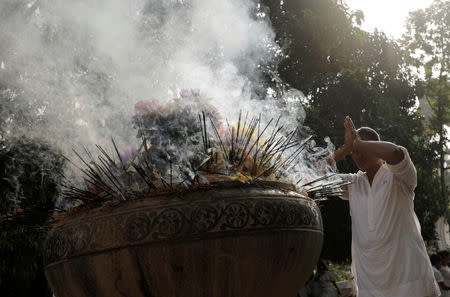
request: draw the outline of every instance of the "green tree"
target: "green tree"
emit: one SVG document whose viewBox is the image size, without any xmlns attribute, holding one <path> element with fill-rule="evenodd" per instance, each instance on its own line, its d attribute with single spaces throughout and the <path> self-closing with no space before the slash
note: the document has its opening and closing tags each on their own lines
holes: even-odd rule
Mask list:
<svg viewBox="0 0 450 297">
<path fill-rule="evenodd" d="M 343 121 L 346 115 L 350 115 L 357 126 L 370 126 L 379 131 L 383 138 L 401 145 L 407 148 L 418 170 L 419 184 L 416 190 L 416 198 L 415 209 L 421 223 L 425 240 L 435 239 L 434 224 L 439 216 L 439 202 L 436 198 L 436 176 L 432 174 L 437 161 L 430 134 L 425 131 L 423 124 L 423 117 L 415 108 L 417 91 L 407 67 L 409 61 L 405 52 L 396 40 L 389 40 L 383 32 L 368 33 L 360 29 L 358 24 L 364 18 L 360 12 L 351 12 L 343 1 L 324 0 L 286 1 L 264 1 L 269 8 L 271 21 L 276 33 L 277 42 L 284 46 L 288 58 L 281 63 L 279 69 L 280 77 L 290 85 L 304 92 L 308 99 L 305 106 L 307 116 L 306 123 L 317 135 L 330 136 L 332 142 L 339 146 L 344 142 L 344 135 Z M 322 256 L 329 259 L 344 260 L 350 257 L 350 221 L 347 203 L 331 199 L 321 206 L 324 221 L 325 239 Z M 357 168 L 349 158 L 339 163 L 338 167 L 341 172 L 356 172 Z"/>
<path fill-rule="evenodd" d="M 0 237 L 0 252 L 2 256 L 0 262 L 0 290 L 3 296 L 52 296 L 44 276 L 43 244 L 55 207 L 55 203 L 59 189 L 56 182 L 61 176 L 63 161 L 61 155 L 44 142 L 26 137 L 21 137 L 1 142 L 0 157 L 0 189 L 1 197 L 0 226 L 1 230 Z"/>
<path fill-rule="evenodd" d="M 11 136 L 11 132 L 30 131 L 30 125 L 33 115 L 22 102 L 23 98 L 11 90 L 4 89 L 0 91 L 0 222 L 0 291 L 2 296 L 52 296 L 44 275 L 43 243 L 55 208 L 55 204 L 59 190 L 58 181 L 61 177 L 64 164 L 62 155 L 50 145 L 39 139 L 32 138 L 26 134 Z"/>
<path fill-rule="evenodd" d="M 450 1 L 435 0 L 430 7 L 412 12 L 409 17 L 407 23 L 407 31 L 403 38 L 403 44 L 410 54 L 412 67 L 422 76 L 423 92 L 423 98 L 427 102 L 431 109 L 432 113 L 428 126 L 432 133 L 438 135 L 438 141 L 437 150 L 439 154 L 440 182 L 441 194 L 443 199 L 447 200 L 447 190 L 445 180 L 445 172 L 448 168 L 446 168 L 445 157 L 447 149 L 447 144 L 449 140 L 445 127 L 450 124 L 450 86 L 449 81 L 450 59 Z"/>
<path fill-rule="evenodd" d="M 362 31 L 356 29 L 355 25 L 361 23 L 363 16 L 360 11 L 350 12 L 343 1 L 327 0 L 289 0 L 281 1 L 261 0 L 263 4 L 268 7 L 271 22 L 276 34 L 276 39 L 285 51 L 286 57 L 279 65 L 278 70 L 283 81 L 309 95 L 314 95 L 324 89 L 327 85 L 335 80 L 337 74 L 352 61 L 351 55 L 359 45 Z"/>
</svg>

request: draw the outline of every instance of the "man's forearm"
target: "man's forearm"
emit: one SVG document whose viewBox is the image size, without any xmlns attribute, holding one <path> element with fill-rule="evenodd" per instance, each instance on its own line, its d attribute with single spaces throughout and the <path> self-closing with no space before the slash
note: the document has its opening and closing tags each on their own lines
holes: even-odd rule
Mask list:
<svg viewBox="0 0 450 297">
<path fill-rule="evenodd" d="M 386 161 L 389 165 L 394 165 L 402 161 L 404 157 L 404 154 L 400 147 L 395 144 L 390 142 L 380 141 L 368 141 L 356 139 L 353 144 L 353 150 L 363 151 L 375 154 L 378 157 Z"/>
<path fill-rule="evenodd" d="M 334 152 L 333 157 L 334 161 L 337 162 L 344 158 L 345 156 L 351 152 L 352 148 L 350 146 L 346 145 L 343 146 Z"/>
</svg>

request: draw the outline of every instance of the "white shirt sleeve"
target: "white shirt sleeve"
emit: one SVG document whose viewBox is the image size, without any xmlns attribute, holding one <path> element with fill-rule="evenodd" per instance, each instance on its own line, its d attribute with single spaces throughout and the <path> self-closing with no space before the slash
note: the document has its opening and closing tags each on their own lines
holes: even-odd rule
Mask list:
<svg viewBox="0 0 450 297">
<path fill-rule="evenodd" d="M 410 158 L 409 154 L 405 147 L 400 147 L 404 154 L 404 159 L 397 164 L 393 165 L 387 164 L 388 168 L 393 172 L 395 178 L 407 186 L 410 191 L 414 190 L 417 184 L 417 176 L 416 169 Z"/>
</svg>

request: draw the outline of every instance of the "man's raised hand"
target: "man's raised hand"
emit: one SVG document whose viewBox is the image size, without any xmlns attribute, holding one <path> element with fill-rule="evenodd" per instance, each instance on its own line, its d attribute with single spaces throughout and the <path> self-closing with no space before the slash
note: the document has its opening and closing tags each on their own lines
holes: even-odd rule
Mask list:
<svg viewBox="0 0 450 297">
<path fill-rule="evenodd" d="M 343 158 L 352 151 L 353 147 L 354 140 L 358 138 L 357 132 L 351 119 L 348 115 L 344 120 L 345 134 L 345 143 L 342 147 L 335 151 L 332 157 L 327 158 L 328 163 L 331 164 L 340 160 Z"/>
<path fill-rule="evenodd" d="M 352 150 L 353 144 L 355 140 L 358 137 L 356 129 L 350 117 L 348 116 L 347 115 L 344 121 L 345 133 L 345 146 Z"/>
</svg>

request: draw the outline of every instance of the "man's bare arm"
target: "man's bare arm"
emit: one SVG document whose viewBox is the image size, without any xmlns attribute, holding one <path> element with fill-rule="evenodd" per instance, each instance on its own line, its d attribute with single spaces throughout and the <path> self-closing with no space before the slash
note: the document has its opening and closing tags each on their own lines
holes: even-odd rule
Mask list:
<svg viewBox="0 0 450 297">
<path fill-rule="evenodd" d="M 333 157 L 334 161 L 337 162 L 344 158 L 344 157 L 352 151 L 352 148 L 346 145 L 343 145 L 343 146 L 334 152 Z"/>
<path fill-rule="evenodd" d="M 353 150 L 357 149 L 356 150 L 368 152 L 375 154 L 378 157 L 386 161 L 388 164 L 393 165 L 397 164 L 404 159 L 404 154 L 400 147 L 395 144 L 390 142 L 380 141 L 367 141 L 356 138 L 353 144 Z"/>
<path fill-rule="evenodd" d="M 347 138 L 351 137 L 353 139 L 352 146 L 352 150 L 357 150 L 372 153 L 387 162 L 388 164 L 393 165 L 397 164 L 403 160 L 404 154 L 400 147 L 393 143 L 384 141 L 362 140 L 358 134 L 354 125 L 350 117 L 347 116 L 344 123 L 346 130 L 346 144 L 348 143 Z M 347 136 L 348 133 L 351 136 Z"/>
</svg>

